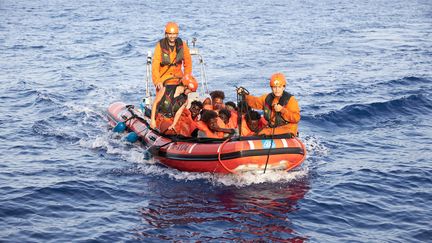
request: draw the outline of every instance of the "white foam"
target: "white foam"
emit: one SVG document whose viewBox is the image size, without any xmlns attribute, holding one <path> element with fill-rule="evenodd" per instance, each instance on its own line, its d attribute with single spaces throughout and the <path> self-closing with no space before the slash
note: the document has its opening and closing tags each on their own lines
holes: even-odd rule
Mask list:
<svg viewBox="0 0 432 243">
<path fill-rule="evenodd" d="M 94 138 L 82 139 L 79 141 L 79 145 L 83 147 L 85 147 L 93 149 L 105 149 L 107 154 L 129 155 L 130 157 L 130 153 L 124 148 L 125 146 L 125 142 L 121 140 L 121 135 L 113 133 L 108 133 L 96 137 Z"/>
<path fill-rule="evenodd" d="M 263 171 L 248 172 L 240 174 L 218 175 L 214 175 L 213 183 L 217 185 L 233 186 L 242 187 L 251 185 L 255 184 L 270 183 L 284 183 L 293 181 L 302 178 L 306 177 L 308 173 L 308 169 L 304 167 L 300 167 L 302 168 L 292 171 L 267 171 L 264 174 Z"/>
<path fill-rule="evenodd" d="M 95 109 L 93 108 L 97 106 L 95 105 L 91 106 L 91 107 L 83 105 L 71 103 L 69 102 L 70 103 L 65 103 L 64 106 L 69 109 L 67 109 L 61 114 L 65 116 L 70 116 L 71 114 L 82 113 L 86 116 L 81 120 L 82 124 L 89 124 L 93 126 L 94 126 L 95 121 L 93 120 L 99 120 L 106 123 L 106 114 L 101 110 L 103 109 Z"/>
<path fill-rule="evenodd" d="M 123 160 L 129 162 L 137 163 L 139 166 L 137 173 L 140 173 L 148 175 L 167 176 L 172 179 L 179 181 L 187 181 L 204 180 L 215 186 L 230 186 L 243 187 L 256 184 L 269 183 L 285 183 L 300 179 L 307 176 L 309 171 L 305 165 L 293 171 L 286 172 L 284 171 L 275 171 L 267 170 L 265 175 L 262 170 L 251 172 L 247 172 L 236 174 L 223 174 L 207 173 L 185 172 L 179 171 L 175 169 L 165 167 L 160 165 L 155 165 L 159 162 L 152 157 L 150 157 L 145 153 L 148 153 L 143 146 L 138 143 L 131 144 L 121 139 L 125 134 L 119 134 L 111 132 L 106 133 L 91 139 L 82 139 L 78 142 L 80 146 L 92 149 L 104 149 L 109 154 L 117 155 Z"/>
<path fill-rule="evenodd" d="M 256 184 L 269 183 L 285 183 L 294 181 L 302 178 L 307 177 L 309 170 L 306 168 L 302 168 L 292 171 L 287 172 L 283 171 L 266 171 L 265 175 L 263 171 L 240 173 L 242 174 L 222 174 L 206 173 L 188 172 L 184 172 L 173 169 L 160 166 L 150 165 L 146 164 L 140 169 L 143 174 L 160 175 L 165 175 L 172 179 L 179 181 L 207 180 L 211 184 L 217 186 L 230 186 L 243 187 Z"/>
<path fill-rule="evenodd" d="M 306 136 L 301 138 L 306 148 L 308 156 L 320 156 L 318 157 L 326 156 L 330 153 L 330 149 L 327 147 L 322 143 L 320 138 L 313 136 L 308 135 Z"/>
</svg>

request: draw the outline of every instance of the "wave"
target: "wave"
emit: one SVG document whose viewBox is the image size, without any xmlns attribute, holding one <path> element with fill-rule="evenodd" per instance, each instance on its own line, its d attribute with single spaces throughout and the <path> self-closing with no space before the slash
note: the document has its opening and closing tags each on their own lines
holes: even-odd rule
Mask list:
<svg viewBox="0 0 432 243">
<path fill-rule="evenodd" d="M 9 49 L 14 50 L 24 50 L 31 49 L 29 50 L 36 49 L 43 49 L 47 47 L 43 45 L 28 45 L 16 44 L 9 48 Z"/>
<path fill-rule="evenodd" d="M 383 85 L 393 87 L 397 85 L 398 86 L 402 86 L 406 87 L 410 85 L 425 84 L 430 84 L 431 82 L 431 80 L 427 78 L 411 76 L 407 77 L 405 77 L 400 79 L 396 79 L 388 81 L 382 82 L 377 83 L 377 86 L 379 86 Z"/>
<path fill-rule="evenodd" d="M 395 94 L 417 93 L 432 92 L 432 80 L 429 78 L 410 76 L 404 78 L 375 82 L 371 84 L 367 82 L 362 82 L 354 83 L 350 82 L 335 89 L 325 90 L 321 90 L 313 93 L 313 97 L 339 97 L 356 96 L 365 94 L 365 90 L 373 90 L 367 93 L 381 93 L 383 91 Z"/>
<path fill-rule="evenodd" d="M 114 48 L 114 52 L 112 55 L 112 56 L 117 57 L 123 57 L 128 54 L 131 54 L 136 48 L 136 44 L 130 41 L 126 41 L 118 44 L 114 44 L 113 46 Z"/>
<path fill-rule="evenodd" d="M 432 111 L 432 100 L 426 95 L 420 94 L 416 94 L 384 102 L 378 102 L 367 104 L 355 104 L 346 106 L 339 110 L 313 116 L 307 116 L 303 117 L 303 120 L 314 123 L 328 122 L 336 124 L 339 126 L 357 126 L 359 123 L 364 124 L 369 124 L 384 120 L 393 119 L 404 121 L 404 116 L 411 121 L 413 116 L 420 116 L 428 114 Z"/>
<path fill-rule="evenodd" d="M 311 135 L 307 135 L 303 137 L 301 134 L 301 139 L 306 147 L 308 160 L 312 157 L 317 158 L 319 158 L 327 156 L 330 152 L 330 148 L 326 146 L 324 142 L 318 137 Z"/>
</svg>

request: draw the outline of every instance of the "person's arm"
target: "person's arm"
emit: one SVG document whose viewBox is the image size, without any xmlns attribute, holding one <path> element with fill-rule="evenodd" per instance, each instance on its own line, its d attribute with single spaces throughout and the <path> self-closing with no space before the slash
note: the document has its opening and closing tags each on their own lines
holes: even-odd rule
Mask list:
<svg viewBox="0 0 432 243">
<path fill-rule="evenodd" d="M 230 134 L 234 134 L 235 133 L 235 129 L 224 128 L 218 127 L 214 129 L 216 132 L 221 132 Z"/>
<path fill-rule="evenodd" d="M 232 128 L 237 128 L 238 126 L 238 113 L 235 111 L 230 111 L 231 115 L 229 122 L 229 126 Z"/>
<path fill-rule="evenodd" d="M 198 131 L 197 133 L 197 137 L 200 138 L 206 138 L 207 136 L 206 130 L 208 130 L 207 124 L 206 126 L 205 123 L 201 121 L 199 121 L 196 123 Z"/>
<path fill-rule="evenodd" d="M 265 101 L 265 97 L 268 95 L 265 95 L 258 97 L 250 95 L 245 95 L 245 99 L 248 105 L 253 108 L 255 109 L 259 109 L 259 110 L 263 109 Z"/>
<path fill-rule="evenodd" d="M 156 112 L 158 105 L 161 100 L 163 95 L 164 95 L 165 91 L 165 87 L 163 87 L 160 91 L 156 93 L 156 96 L 154 102 L 152 106 L 151 116 L 151 120 L 150 127 L 153 129 L 157 128 L 156 127 L 156 122 L 155 118 L 156 116 Z"/>
<path fill-rule="evenodd" d="M 298 123 L 300 120 L 300 109 L 297 101 L 293 95 L 288 102 L 280 111 L 283 119 L 291 123 Z"/>
<path fill-rule="evenodd" d="M 184 74 L 192 74 L 192 60 L 189 47 L 188 47 L 186 42 L 183 41 L 183 47 L 184 63 L 183 62 L 184 69 Z"/>
<path fill-rule="evenodd" d="M 155 84 L 156 90 L 157 90 L 161 89 L 163 85 L 161 82 L 160 77 L 160 72 L 161 54 L 161 50 L 160 43 L 158 42 L 155 48 L 153 57 L 152 62 L 152 79 L 154 86 Z"/>
<path fill-rule="evenodd" d="M 168 127 L 168 130 L 173 129 L 174 129 L 174 128 L 181 116 L 183 112 L 187 105 L 187 102 L 178 109 L 174 117 L 173 123 Z"/>
</svg>

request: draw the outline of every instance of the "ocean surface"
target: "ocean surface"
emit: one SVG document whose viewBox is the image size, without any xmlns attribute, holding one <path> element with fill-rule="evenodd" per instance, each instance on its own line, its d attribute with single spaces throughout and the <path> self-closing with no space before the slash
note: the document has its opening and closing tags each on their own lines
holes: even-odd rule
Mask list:
<svg viewBox="0 0 432 243">
<path fill-rule="evenodd" d="M 432 2 L 428 0 L 315 1 L 305 0 L 281 1 L 130 1 L 63 1 L 59 0 L 35 1 L 0 0 L 0 242 L 172 242 L 432 242 Z M 194 37 L 204 57 L 210 90 L 224 89 L 228 100 L 235 100 L 235 86 L 243 86 L 256 96 L 270 91 L 267 81 L 273 72 L 284 72 L 288 79 L 287 90 L 296 96 L 301 108 L 300 137 L 307 147 L 308 155 L 303 165 L 295 171 L 224 175 L 186 173 L 162 167 L 137 144 L 129 144 L 108 128 L 105 112 L 110 103 L 120 101 L 137 105 L 145 93 L 146 55 L 163 35 L 165 24 L 170 20 L 180 24 L 180 37 L 190 43 Z M 194 73 L 199 74 L 199 67 L 195 62 Z"/>
</svg>

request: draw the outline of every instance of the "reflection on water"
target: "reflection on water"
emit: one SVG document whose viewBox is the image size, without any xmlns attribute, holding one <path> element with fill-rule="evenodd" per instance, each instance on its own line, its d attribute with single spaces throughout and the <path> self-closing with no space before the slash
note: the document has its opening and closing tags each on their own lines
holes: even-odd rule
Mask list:
<svg viewBox="0 0 432 243">
<path fill-rule="evenodd" d="M 139 212 L 143 222 L 135 229 L 138 239 L 155 240 L 191 240 L 234 241 L 255 241 L 259 239 L 274 241 L 289 241 L 302 242 L 308 238 L 295 231 L 295 226 L 290 220 L 290 214 L 299 209 L 298 201 L 303 198 L 309 189 L 309 182 L 307 177 L 284 184 L 275 184 L 274 189 L 268 184 L 254 185 L 242 188 L 231 187 L 217 188 L 212 191 L 196 191 L 193 187 L 185 188 L 188 193 L 180 194 L 169 194 L 173 196 L 160 196 L 161 201 L 150 201 L 149 205 L 141 208 Z"/>
</svg>

